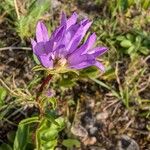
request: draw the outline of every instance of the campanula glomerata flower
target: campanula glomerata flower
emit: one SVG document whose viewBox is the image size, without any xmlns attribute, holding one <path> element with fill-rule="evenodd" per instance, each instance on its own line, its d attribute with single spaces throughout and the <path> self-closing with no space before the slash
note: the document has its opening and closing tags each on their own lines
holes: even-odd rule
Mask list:
<svg viewBox="0 0 150 150">
<path fill-rule="evenodd" d="M 107 47 L 94 47 L 96 42 L 96 34 L 94 33 L 90 35 L 84 43 L 82 41 L 92 23 L 92 22 L 87 19 L 84 19 L 79 22 L 77 22 L 78 15 L 74 12 L 71 17 L 67 19 L 65 14 L 63 13 L 62 12 L 61 21 L 59 27 L 53 32 L 51 36 L 48 35 L 48 32 L 46 26 L 42 23 L 44 22 L 39 21 L 36 28 L 36 41 L 32 39 L 31 38 L 31 42 L 34 54 L 36 55 L 40 62 L 45 68 L 52 69 L 57 69 L 57 67 L 65 67 L 71 69 L 81 69 L 86 68 L 90 66 L 95 66 L 99 68 L 100 70 L 104 71 L 104 67 L 97 59 L 97 57 L 102 55 L 103 54 L 107 51 Z"/>
</svg>

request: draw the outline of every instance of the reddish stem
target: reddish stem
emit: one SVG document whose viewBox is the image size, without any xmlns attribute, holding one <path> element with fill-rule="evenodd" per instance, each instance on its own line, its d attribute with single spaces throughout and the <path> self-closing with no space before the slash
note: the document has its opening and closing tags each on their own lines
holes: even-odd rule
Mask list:
<svg viewBox="0 0 150 150">
<path fill-rule="evenodd" d="M 42 93 L 44 89 L 44 87 L 48 84 L 52 77 L 52 75 L 50 74 L 45 78 L 44 78 L 41 85 L 38 90 L 36 98 L 36 101 L 39 102 L 39 97 Z"/>
</svg>

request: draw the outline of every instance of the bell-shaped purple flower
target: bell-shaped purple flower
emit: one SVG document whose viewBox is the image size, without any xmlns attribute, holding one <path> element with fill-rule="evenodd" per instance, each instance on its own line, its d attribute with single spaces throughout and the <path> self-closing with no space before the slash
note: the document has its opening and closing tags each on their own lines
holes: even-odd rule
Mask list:
<svg viewBox="0 0 150 150">
<path fill-rule="evenodd" d="M 36 41 L 32 39 L 31 41 L 34 54 L 36 55 L 41 63 L 44 67 L 52 69 L 56 69 L 58 66 L 61 67 L 65 67 L 71 69 L 81 69 L 86 68 L 90 66 L 97 66 L 100 70 L 104 71 L 104 67 L 98 60 L 97 62 L 97 57 L 103 54 L 107 51 L 107 47 L 94 47 L 96 42 L 96 37 L 95 33 L 91 34 L 85 42 L 81 45 L 81 42 L 85 36 L 88 30 L 92 23 L 92 22 L 87 19 L 84 19 L 78 23 L 77 21 L 78 15 L 75 13 L 71 14 L 73 15 L 68 19 L 67 20 L 66 15 L 62 13 L 61 22 L 59 27 L 52 33 L 51 37 L 49 37 L 48 32 L 45 26 L 41 21 L 37 23 L 36 32 Z"/>
</svg>

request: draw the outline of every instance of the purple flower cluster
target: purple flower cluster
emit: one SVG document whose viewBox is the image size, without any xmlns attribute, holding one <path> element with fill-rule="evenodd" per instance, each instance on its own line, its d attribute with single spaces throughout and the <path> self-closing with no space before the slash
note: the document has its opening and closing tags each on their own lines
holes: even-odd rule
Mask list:
<svg viewBox="0 0 150 150">
<path fill-rule="evenodd" d="M 84 19 L 78 23 L 77 21 L 78 15 L 74 12 L 71 17 L 67 19 L 65 14 L 63 13 L 62 13 L 60 26 L 52 33 L 51 37 L 49 37 L 47 29 L 44 24 L 40 21 L 38 23 L 36 29 L 36 41 L 32 39 L 31 40 L 33 51 L 43 66 L 51 69 L 59 67 L 66 67 L 70 69 L 82 69 L 91 66 L 97 66 L 100 70 L 104 71 L 104 67 L 98 60 L 97 62 L 97 57 L 101 55 L 107 51 L 107 47 L 94 47 L 96 41 L 96 37 L 95 33 L 91 34 L 83 44 L 81 44 L 82 39 L 84 38 L 88 30 L 92 23 L 92 22 L 87 19 Z"/>
</svg>

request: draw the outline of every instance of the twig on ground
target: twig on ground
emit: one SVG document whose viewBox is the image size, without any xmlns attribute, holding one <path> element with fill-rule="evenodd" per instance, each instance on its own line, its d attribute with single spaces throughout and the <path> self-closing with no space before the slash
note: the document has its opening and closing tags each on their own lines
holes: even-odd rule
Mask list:
<svg viewBox="0 0 150 150">
<path fill-rule="evenodd" d="M 126 129 L 127 131 L 128 129 L 133 122 L 134 122 L 134 118 L 132 118 L 125 126 L 122 130 L 122 134 L 125 133 Z"/>
<path fill-rule="evenodd" d="M 119 100 L 116 100 L 114 101 L 108 105 L 104 108 L 103 107 L 103 111 L 107 110 L 109 108 L 113 105 L 119 102 Z"/>
<path fill-rule="evenodd" d="M 138 134 L 149 135 L 150 134 L 149 131 L 145 131 L 133 128 L 127 128 L 127 130 L 132 131 L 140 133 Z"/>
<path fill-rule="evenodd" d="M 7 50 L 14 50 L 18 49 L 23 50 L 30 50 L 28 51 L 33 50 L 29 47 L 2 47 L 4 48 L 0 48 L 0 51 Z"/>
<path fill-rule="evenodd" d="M 16 13 L 17 14 L 17 18 L 20 19 L 19 8 L 18 10 L 17 0 L 14 0 L 14 4 Z"/>
<path fill-rule="evenodd" d="M 119 107 L 120 103 L 116 104 L 116 105 L 112 113 L 111 117 L 113 117 L 114 116 L 116 112 Z"/>
</svg>

